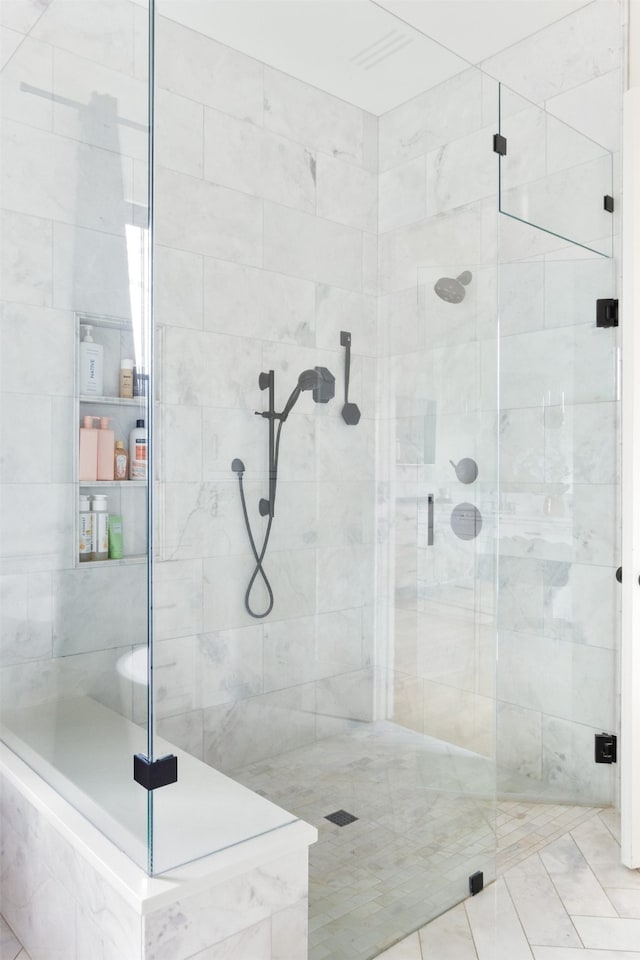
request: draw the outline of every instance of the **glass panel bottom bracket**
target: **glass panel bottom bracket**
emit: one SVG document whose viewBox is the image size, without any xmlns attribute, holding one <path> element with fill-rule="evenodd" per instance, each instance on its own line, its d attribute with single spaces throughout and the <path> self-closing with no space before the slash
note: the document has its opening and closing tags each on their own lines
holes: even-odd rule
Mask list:
<svg viewBox="0 0 640 960">
<path fill-rule="evenodd" d="M 177 782 L 177 757 L 173 755 L 168 755 L 153 761 L 142 754 L 135 754 L 134 759 L 134 780 L 149 791 Z"/>
</svg>

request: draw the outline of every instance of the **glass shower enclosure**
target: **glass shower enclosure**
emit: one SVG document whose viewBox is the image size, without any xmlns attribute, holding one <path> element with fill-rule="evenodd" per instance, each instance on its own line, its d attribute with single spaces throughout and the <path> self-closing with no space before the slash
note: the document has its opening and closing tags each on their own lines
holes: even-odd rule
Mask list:
<svg viewBox="0 0 640 960">
<path fill-rule="evenodd" d="M 47 6 L 6 4 L 4 25 L 12 45 L 1 74 L 2 216 L 2 738 L 144 870 L 157 874 L 301 818 L 320 830 L 310 861 L 310 957 L 371 958 L 468 895 L 470 876 L 496 877 L 496 796 L 558 802 L 612 802 L 611 769 L 585 772 L 594 730 L 612 728 L 616 616 L 617 362 L 615 330 L 595 328 L 595 300 L 615 296 L 611 215 L 602 198 L 613 195 L 610 153 L 376 4 L 52 1 Z M 146 477 L 86 477 L 80 466 L 80 428 L 128 443 L 139 420 L 148 434 Z M 79 555 L 80 515 L 106 495 L 108 516 L 123 523 L 123 556 L 84 560 Z M 93 395 L 83 390 L 82 326 L 102 349 L 102 385 Z M 330 49 L 344 15 L 361 42 L 338 71 Z M 159 772 L 168 784 L 150 791 L 134 779 L 133 758 Z M 120 369 L 130 358 L 136 367 L 135 396 L 122 396 Z M 495 152 L 494 134 L 506 138 L 507 154 Z M 110 418 L 97 432 L 83 418 Z"/>
</svg>

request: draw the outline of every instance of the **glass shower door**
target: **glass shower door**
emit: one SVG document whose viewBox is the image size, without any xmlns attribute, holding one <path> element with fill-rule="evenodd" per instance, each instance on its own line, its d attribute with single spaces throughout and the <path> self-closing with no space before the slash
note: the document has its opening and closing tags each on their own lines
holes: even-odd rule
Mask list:
<svg viewBox="0 0 640 960">
<path fill-rule="evenodd" d="M 615 572 L 619 562 L 619 351 L 615 320 L 616 274 L 612 248 L 619 230 L 610 152 L 553 116 L 503 87 L 501 91 L 501 131 L 507 140 L 507 155 L 501 157 L 500 244 L 500 468 L 501 490 L 498 727 L 499 787 L 502 793 L 531 800 L 599 805 L 614 802 L 614 779 L 611 765 L 594 763 L 594 735 L 615 730 L 615 671 L 620 597 Z"/>
</svg>

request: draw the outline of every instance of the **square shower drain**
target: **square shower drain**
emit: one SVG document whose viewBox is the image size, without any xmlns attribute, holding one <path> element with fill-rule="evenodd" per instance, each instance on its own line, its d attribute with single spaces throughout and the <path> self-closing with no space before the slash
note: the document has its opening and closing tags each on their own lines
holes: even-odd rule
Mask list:
<svg viewBox="0 0 640 960">
<path fill-rule="evenodd" d="M 329 821 L 341 827 L 349 824 L 359 819 L 358 818 L 344 810 L 340 810 L 324 817 Z"/>
</svg>

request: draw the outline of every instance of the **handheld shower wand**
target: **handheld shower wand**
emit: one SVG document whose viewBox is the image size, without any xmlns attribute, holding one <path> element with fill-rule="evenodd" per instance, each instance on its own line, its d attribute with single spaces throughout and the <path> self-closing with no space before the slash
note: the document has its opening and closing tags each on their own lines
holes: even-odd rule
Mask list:
<svg viewBox="0 0 640 960">
<path fill-rule="evenodd" d="M 314 402 L 325 403 L 332 399 L 335 393 L 335 379 L 328 369 L 323 367 L 317 367 L 302 372 L 281 413 L 275 411 L 275 375 L 273 370 L 259 375 L 259 389 L 269 391 L 268 409 L 264 411 L 256 411 L 256 415 L 266 418 L 269 424 L 269 498 L 261 498 L 258 505 L 260 515 L 268 518 L 262 548 L 258 551 L 252 531 L 247 509 L 243 483 L 245 468 L 243 461 L 236 457 L 232 462 L 231 469 L 238 477 L 240 496 L 248 538 L 256 564 L 245 593 L 245 608 L 252 617 L 259 619 L 266 617 L 273 610 L 274 600 L 273 591 L 263 567 L 263 562 L 267 549 L 274 517 L 277 486 L 279 451 L 282 427 L 303 391 L 312 391 Z M 253 611 L 250 602 L 250 596 L 257 576 L 261 576 L 268 594 L 268 603 L 266 609 L 260 613 Z"/>
</svg>

